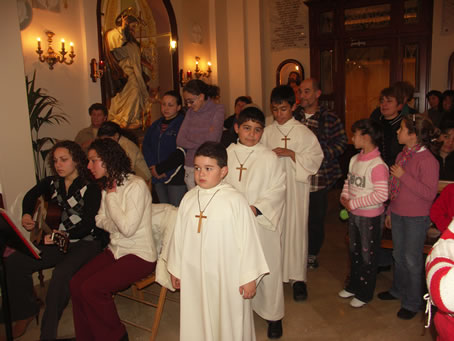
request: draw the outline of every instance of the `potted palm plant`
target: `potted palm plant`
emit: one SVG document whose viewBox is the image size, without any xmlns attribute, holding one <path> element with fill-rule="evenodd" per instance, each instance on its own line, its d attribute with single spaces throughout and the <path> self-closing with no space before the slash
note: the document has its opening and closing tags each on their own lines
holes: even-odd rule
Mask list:
<svg viewBox="0 0 454 341">
<path fill-rule="evenodd" d="M 69 123 L 67 116 L 59 107 L 59 103 L 57 99 L 47 94 L 43 89 L 39 88 L 35 89 L 35 85 L 36 69 L 33 74 L 33 78 L 30 80 L 28 76 L 25 77 L 26 81 L 29 116 L 32 142 L 35 166 L 35 172 L 37 181 L 38 181 L 46 176 L 46 170 L 45 163 L 46 157 L 52 146 L 56 142 L 55 138 L 49 137 L 41 137 L 39 134 L 41 127 L 45 125 L 58 125 L 64 122 Z"/>
</svg>

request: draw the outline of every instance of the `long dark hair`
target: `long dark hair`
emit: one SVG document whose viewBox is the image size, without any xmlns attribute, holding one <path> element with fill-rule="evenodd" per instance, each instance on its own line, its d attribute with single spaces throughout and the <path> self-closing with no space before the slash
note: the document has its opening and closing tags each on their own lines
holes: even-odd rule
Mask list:
<svg viewBox="0 0 454 341">
<path fill-rule="evenodd" d="M 219 96 L 220 92 L 220 90 L 218 86 L 206 84 L 204 81 L 197 79 L 193 79 L 188 82 L 183 88 L 183 92 L 188 92 L 192 94 L 197 96 L 203 93 L 205 95 L 205 99 L 209 98 L 213 99 Z"/>
<path fill-rule="evenodd" d="M 102 161 L 107 171 L 107 175 L 101 179 L 98 180 L 103 189 L 111 188 L 115 180 L 118 186 L 122 185 L 127 175 L 133 173 L 131 166 L 131 161 L 122 147 L 115 141 L 111 139 L 97 139 L 90 145 L 89 150 L 94 150 L 98 155 Z"/>
<path fill-rule="evenodd" d="M 439 129 L 435 127 L 430 119 L 421 114 L 409 114 L 404 116 L 402 120 L 407 128 L 410 135 L 412 133 L 416 134 L 418 144 L 424 146 L 433 150 L 434 147 L 438 145 L 437 138 L 439 137 L 440 133 Z"/>
<path fill-rule="evenodd" d="M 51 170 L 53 175 L 57 175 L 54 163 L 54 156 L 55 150 L 59 148 L 63 148 L 67 149 L 73 161 L 77 164 L 76 168 L 80 177 L 86 180 L 91 179 L 91 174 L 87 168 L 88 162 L 86 155 L 81 148 L 76 142 L 68 140 L 64 140 L 57 143 L 53 146 L 49 153 L 48 161 L 48 165 Z"/>
</svg>

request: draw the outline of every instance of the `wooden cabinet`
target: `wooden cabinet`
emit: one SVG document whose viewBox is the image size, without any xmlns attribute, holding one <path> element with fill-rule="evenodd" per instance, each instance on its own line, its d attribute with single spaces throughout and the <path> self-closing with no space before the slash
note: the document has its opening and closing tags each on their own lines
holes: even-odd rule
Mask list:
<svg viewBox="0 0 454 341">
<path fill-rule="evenodd" d="M 411 105 L 422 112 L 426 107 L 425 95 L 428 89 L 432 28 L 432 16 L 433 4 L 432 0 L 350 0 L 311 0 L 306 2 L 309 12 L 311 63 L 311 76 L 320 80 L 322 90 L 321 103 L 331 108 L 344 120 L 348 132 L 352 123 L 358 119 L 367 117 L 378 104 L 379 94 L 381 90 L 397 81 L 404 80 L 410 82 L 415 88 L 414 98 Z"/>
</svg>

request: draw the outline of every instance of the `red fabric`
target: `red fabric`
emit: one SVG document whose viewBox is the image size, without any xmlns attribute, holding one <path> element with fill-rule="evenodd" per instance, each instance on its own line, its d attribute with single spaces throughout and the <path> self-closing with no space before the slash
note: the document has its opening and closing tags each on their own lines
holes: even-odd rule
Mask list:
<svg viewBox="0 0 454 341">
<path fill-rule="evenodd" d="M 126 332 L 125 326 L 121 322 L 118 315 L 112 294 L 125 289 L 132 283 L 141 279 L 152 273 L 156 267 L 156 262 L 151 263 L 131 254 L 121 257 L 116 261 L 110 249 L 106 250 L 84 266 L 72 279 L 70 284 L 72 300 L 75 331 L 77 340 L 90 341 L 120 340 Z"/>
<path fill-rule="evenodd" d="M 437 341 L 452 341 L 454 336 L 454 321 L 452 317 L 451 317 L 446 314 L 444 314 L 437 312 L 437 313 L 434 318 L 434 321 L 436 328 L 438 334 Z"/>
<path fill-rule="evenodd" d="M 431 208 L 430 213 L 430 217 L 432 221 L 441 232 L 445 231 L 452 220 L 454 216 L 454 184 L 450 184 L 443 190 L 438 198 L 434 203 Z"/>
</svg>

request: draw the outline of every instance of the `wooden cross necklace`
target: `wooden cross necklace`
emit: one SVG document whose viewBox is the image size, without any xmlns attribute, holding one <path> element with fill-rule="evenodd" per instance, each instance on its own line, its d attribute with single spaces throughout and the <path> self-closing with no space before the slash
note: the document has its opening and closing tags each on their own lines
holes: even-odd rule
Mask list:
<svg viewBox="0 0 454 341">
<path fill-rule="evenodd" d="M 251 151 L 248 155 L 243 163 L 240 162 L 237 154 L 235 150 L 234 152 L 237 160 L 240 165 L 240 167 L 236 167 L 236 169 L 240 171 L 239 176 L 239 182 L 241 182 L 242 176 L 242 172 L 243 170 L 247 170 L 248 169 L 243 167 L 243 166 L 247 161 L 250 156 L 254 151 Z"/>
<path fill-rule="evenodd" d="M 198 190 L 197 195 L 199 209 L 200 213 L 199 215 L 195 215 L 196 218 L 199 218 L 198 227 L 197 233 L 200 233 L 201 229 L 202 221 L 203 218 L 207 219 L 207 216 L 202 215 L 210 203 L 211 201 L 220 189 L 218 189 L 212 196 L 208 202 L 203 210 L 201 209 L 199 195 L 200 190 Z"/>
<path fill-rule="evenodd" d="M 280 130 L 278 126 L 276 126 L 276 127 L 280 133 L 285 137 L 280 139 L 285 142 L 285 147 L 283 148 L 287 149 L 287 141 L 292 139 L 287 137 L 293 129 L 295 127 L 293 126 L 286 135 Z"/>
</svg>

